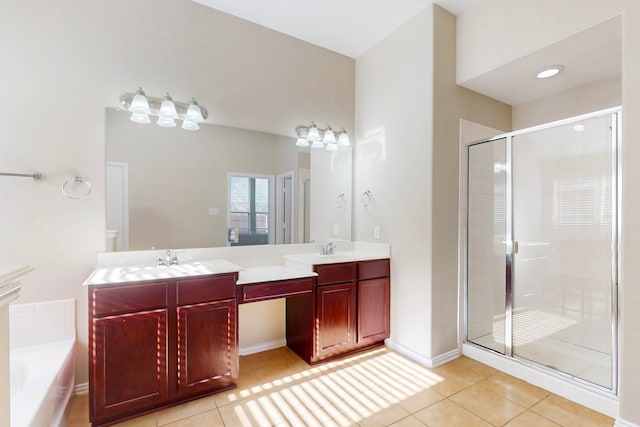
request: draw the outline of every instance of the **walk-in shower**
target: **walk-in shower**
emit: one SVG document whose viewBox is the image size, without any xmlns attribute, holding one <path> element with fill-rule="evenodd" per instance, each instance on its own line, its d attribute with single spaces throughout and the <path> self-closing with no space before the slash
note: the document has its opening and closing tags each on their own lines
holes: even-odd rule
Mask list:
<svg viewBox="0 0 640 427">
<path fill-rule="evenodd" d="M 468 146 L 465 317 L 466 342 L 529 365 L 534 368 L 613 395 L 617 394 L 617 320 L 618 226 L 618 157 L 620 109 L 613 109 L 503 135 Z"/>
</svg>

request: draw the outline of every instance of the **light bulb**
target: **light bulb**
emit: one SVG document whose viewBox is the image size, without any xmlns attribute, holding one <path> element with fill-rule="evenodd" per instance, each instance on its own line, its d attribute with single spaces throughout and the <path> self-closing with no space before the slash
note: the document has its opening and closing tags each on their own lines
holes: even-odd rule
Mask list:
<svg viewBox="0 0 640 427">
<path fill-rule="evenodd" d="M 316 142 L 321 140 L 318 129 L 315 124 L 315 123 L 312 122 L 310 127 L 308 131 L 308 134 L 307 139 L 311 142 L 315 143 Z"/>
<path fill-rule="evenodd" d="M 136 92 L 136 93 L 132 100 L 128 110 L 133 113 L 138 113 L 147 115 L 151 113 L 149 106 L 148 101 L 144 93 L 140 87 Z"/>
<path fill-rule="evenodd" d="M 176 111 L 175 105 L 172 100 L 172 99 L 167 92 L 162 102 L 159 113 L 159 117 L 170 119 L 177 119 L 178 115 Z M 175 127 L 175 122 L 174 125 Z"/>
<path fill-rule="evenodd" d="M 327 144 L 335 143 L 336 141 L 335 135 L 334 132 L 328 124 L 327 127 L 324 133 L 323 142 Z"/>
<path fill-rule="evenodd" d="M 130 120 L 136 123 L 143 124 L 149 124 L 150 120 L 148 114 L 139 113 L 137 112 L 133 112 L 130 117 Z"/>
<path fill-rule="evenodd" d="M 182 129 L 192 131 L 196 131 L 200 129 L 197 123 L 193 121 L 185 119 L 181 127 Z"/>
<path fill-rule="evenodd" d="M 351 145 L 350 142 L 347 132 L 343 129 L 341 129 L 340 134 L 338 140 L 338 146 L 341 147 L 348 147 Z"/>
<path fill-rule="evenodd" d="M 201 123 L 205 121 L 203 117 L 202 112 L 197 102 L 193 98 L 188 108 L 185 118 L 185 120 L 196 123 Z"/>
<path fill-rule="evenodd" d="M 158 118 L 157 123 L 160 126 L 164 127 L 171 128 L 176 126 L 175 120 L 173 118 L 165 117 L 162 116 Z"/>
<path fill-rule="evenodd" d="M 539 72 L 536 76 L 539 79 L 544 79 L 552 77 L 556 75 L 565 68 L 561 65 L 555 65 L 553 66 L 546 67 Z"/>
<path fill-rule="evenodd" d="M 309 146 L 309 142 L 306 139 L 298 137 L 296 142 L 296 146 L 301 147 L 307 147 Z"/>
</svg>

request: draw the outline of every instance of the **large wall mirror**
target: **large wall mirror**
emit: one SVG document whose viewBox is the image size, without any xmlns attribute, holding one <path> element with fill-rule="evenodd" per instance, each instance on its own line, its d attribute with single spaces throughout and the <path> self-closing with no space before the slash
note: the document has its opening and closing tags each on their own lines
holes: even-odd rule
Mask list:
<svg viewBox="0 0 640 427">
<path fill-rule="evenodd" d="M 320 242 L 330 239 L 351 240 L 351 200 L 352 154 L 350 148 L 335 151 L 299 149 L 291 137 L 203 123 L 198 131 L 185 131 L 179 127 L 165 128 L 152 124 L 143 125 L 129 121 L 129 112 L 106 108 L 106 188 L 107 250 L 135 250 L 213 247 L 232 245 Z"/>
</svg>

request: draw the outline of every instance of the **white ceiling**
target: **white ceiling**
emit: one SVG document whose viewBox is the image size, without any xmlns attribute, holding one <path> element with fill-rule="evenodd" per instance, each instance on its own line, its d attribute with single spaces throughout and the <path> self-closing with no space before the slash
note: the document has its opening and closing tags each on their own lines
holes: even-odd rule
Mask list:
<svg viewBox="0 0 640 427">
<path fill-rule="evenodd" d="M 490 96 L 511 105 L 517 105 L 564 91 L 599 80 L 603 78 L 621 73 L 622 59 L 621 32 L 622 25 L 620 16 L 610 19 L 581 32 L 470 80 L 461 83 L 464 87 Z M 564 70 L 555 77 L 546 79 L 537 79 L 535 74 L 543 68 L 552 65 L 564 65 Z"/>
<path fill-rule="evenodd" d="M 320 1 L 302 0 L 191 0 L 199 3 L 353 58 L 357 58 L 429 5 L 435 3 L 457 15 L 481 0 L 324 0 Z M 512 105 L 516 105 L 583 85 L 621 72 L 621 24 L 619 16 L 573 36 L 468 81 L 459 83 L 463 86 Z M 564 72 L 551 79 L 541 80 L 534 78 L 537 71 L 547 65 L 564 64 Z"/>
<path fill-rule="evenodd" d="M 297 0 L 192 0 L 199 3 L 300 39 L 353 58 L 360 56 L 389 34 L 401 26 L 420 11 L 434 2 L 453 13 L 457 14 L 479 0 L 325 0 L 319 1 Z"/>
</svg>

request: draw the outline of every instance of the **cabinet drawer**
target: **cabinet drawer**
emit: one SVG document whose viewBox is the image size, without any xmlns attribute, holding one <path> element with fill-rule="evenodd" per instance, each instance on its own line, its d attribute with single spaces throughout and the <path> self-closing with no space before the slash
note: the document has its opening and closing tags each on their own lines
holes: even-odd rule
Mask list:
<svg viewBox="0 0 640 427">
<path fill-rule="evenodd" d="M 370 279 L 384 277 L 389 277 L 389 265 L 390 267 L 389 259 L 384 259 L 382 260 L 378 260 L 364 261 L 358 262 L 357 272 L 357 276 L 358 280 Z"/>
<path fill-rule="evenodd" d="M 177 280 L 177 305 L 193 304 L 224 299 L 235 298 L 236 286 L 236 275 L 233 274 L 210 277 L 186 279 L 181 279 Z"/>
<path fill-rule="evenodd" d="M 356 280 L 356 263 L 352 262 L 350 263 L 343 263 L 319 265 L 315 266 L 315 270 L 318 274 L 317 283 L 320 285 L 335 283 L 341 283 Z"/>
<path fill-rule="evenodd" d="M 279 298 L 311 293 L 313 288 L 313 281 L 312 277 L 307 279 L 292 280 L 272 282 L 256 284 L 248 284 L 243 286 L 242 302 L 249 302 L 266 300 L 270 299 Z"/>
<path fill-rule="evenodd" d="M 167 282 L 157 282 L 155 283 L 140 284 L 112 287 L 102 287 L 92 289 L 92 295 L 93 303 L 91 308 L 92 316 L 98 316 L 146 310 L 167 307 Z"/>
</svg>

